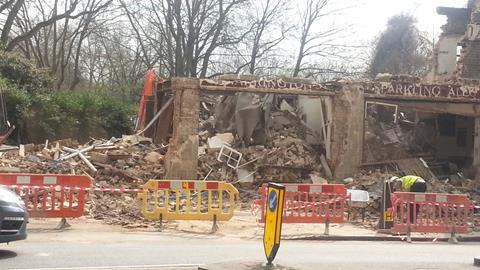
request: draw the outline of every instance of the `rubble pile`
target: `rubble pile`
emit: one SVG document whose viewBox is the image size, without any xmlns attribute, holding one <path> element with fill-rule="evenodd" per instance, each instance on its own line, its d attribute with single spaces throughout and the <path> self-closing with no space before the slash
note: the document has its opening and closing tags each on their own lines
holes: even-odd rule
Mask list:
<svg viewBox="0 0 480 270">
<path fill-rule="evenodd" d="M 365 190 L 369 192 L 370 201 L 366 209 L 366 224 L 371 227 L 375 227 L 377 224 L 379 215 L 380 215 L 383 182 L 393 176 L 397 176 L 399 173 L 391 172 L 387 172 L 379 170 L 374 170 L 372 171 L 362 171 L 352 177 L 344 179 L 343 182 L 349 189 Z M 427 181 L 427 192 L 438 193 L 461 194 L 466 194 L 475 205 L 479 205 L 480 201 L 480 182 L 469 179 L 463 179 L 460 181 L 438 180 L 431 180 Z M 474 224 L 471 225 L 475 231 L 480 231 L 480 217 L 474 217 Z"/>
<path fill-rule="evenodd" d="M 67 174 L 89 175 L 93 180 L 93 187 L 110 187 L 130 189 L 139 189 L 147 179 L 162 179 L 165 173 L 163 159 L 168 146 L 154 145 L 150 139 L 135 135 L 131 135 L 120 138 L 112 138 L 108 140 L 92 140 L 82 146 L 76 141 L 70 139 L 39 145 L 21 145 L 19 149 L 1 152 L 0 172 L 15 172 Z M 91 200 L 87 200 L 87 211 L 92 218 L 104 220 L 108 223 L 122 225 L 128 227 L 138 227 L 145 226 L 138 203 L 133 193 L 122 193 L 106 191 L 96 191 L 89 194 Z"/>
<path fill-rule="evenodd" d="M 200 148 L 199 153 L 199 168 L 198 173 L 199 179 L 223 180 L 235 183 L 246 196 L 241 196 L 244 200 L 252 197 L 251 192 L 263 183 L 272 181 L 279 182 L 312 183 L 311 175 L 324 175 L 323 169 L 321 165 L 321 150 L 310 145 L 303 139 L 308 131 L 306 127 L 302 125 L 299 119 L 286 112 L 276 112 L 272 115 L 272 122 L 268 129 L 267 136 L 264 143 L 258 144 L 252 141 L 251 145 L 245 146 L 239 138 L 231 133 L 214 134 L 206 129 L 200 132 L 199 141 Z M 233 151 L 241 157 L 238 163 L 231 164 L 221 155 L 228 151 L 222 148 L 223 145 L 228 146 L 229 151 Z M 200 126 L 211 126 L 204 124 Z"/>
<path fill-rule="evenodd" d="M 426 156 L 434 152 L 433 138 L 435 138 L 435 130 L 429 125 L 424 122 L 415 122 L 407 117 L 413 118 L 406 112 L 400 112 L 398 119 L 394 120 L 396 113 L 395 109 L 391 107 L 387 107 L 374 104 L 368 106 L 365 124 L 365 148 L 366 162 L 382 162 L 386 160 L 396 160 L 406 158 L 417 155 Z"/>
<path fill-rule="evenodd" d="M 132 193 L 100 193 L 92 193 L 91 198 L 88 203 L 89 215 L 95 219 L 102 220 L 107 224 L 114 225 L 120 225 L 127 228 L 132 228 L 147 227 L 151 222 L 144 221 L 140 203 Z"/>
</svg>

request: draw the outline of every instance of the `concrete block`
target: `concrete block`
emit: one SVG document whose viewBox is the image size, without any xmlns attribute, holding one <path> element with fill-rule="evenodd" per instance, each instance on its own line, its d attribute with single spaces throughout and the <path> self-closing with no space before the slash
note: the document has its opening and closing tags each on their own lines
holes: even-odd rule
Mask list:
<svg viewBox="0 0 480 270">
<path fill-rule="evenodd" d="M 97 152 L 90 152 L 90 160 L 94 162 L 101 163 L 108 163 L 108 156 L 105 154 L 104 154 Z"/>
<path fill-rule="evenodd" d="M 208 144 L 208 148 L 214 150 L 218 150 L 224 145 L 231 146 L 231 142 L 232 144 L 234 140 L 234 137 L 232 133 L 221 133 L 207 139 Z"/>
</svg>

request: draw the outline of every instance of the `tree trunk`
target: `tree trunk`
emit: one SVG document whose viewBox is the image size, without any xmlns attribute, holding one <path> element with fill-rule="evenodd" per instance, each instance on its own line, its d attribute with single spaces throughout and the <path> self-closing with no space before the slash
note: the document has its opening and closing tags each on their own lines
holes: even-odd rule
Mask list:
<svg viewBox="0 0 480 270">
<path fill-rule="evenodd" d="M 0 38 L 0 40 L 1 44 L 6 45 L 7 45 L 10 32 L 16 17 L 22 5 L 24 4 L 25 0 L 18 0 L 14 5 L 9 13 L 7 18 L 4 24 Z"/>
</svg>

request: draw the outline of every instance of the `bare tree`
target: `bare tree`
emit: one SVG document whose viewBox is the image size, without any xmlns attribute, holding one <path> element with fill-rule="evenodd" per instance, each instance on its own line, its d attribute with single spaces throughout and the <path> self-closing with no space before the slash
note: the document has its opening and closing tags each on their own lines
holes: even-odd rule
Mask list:
<svg viewBox="0 0 480 270">
<path fill-rule="evenodd" d="M 331 0 L 307 0 L 304 9 L 300 11 L 300 17 L 297 40 L 298 44 L 298 50 L 292 74 L 294 78 L 301 74 L 305 77 L 323 77 L 320 73 L 335 74 L 339 75 L 342 74 L 347 75 L 349 73 L 342 61 L 351 61 L 353 52 L 349 49 L 356 48 L 362 48 L 365 46 L 357 45 L 350 45 L 342 44 L 342 40 L 347 34 L 347 30 L 350 26 L 327 25 L 329 24 L 320 25 L 320 22 L 327 17 L 331 17 L 350 7 L 335 3 L 333 5 Z"/>
<path fill-rule="evenodd" d="M 73 80 L 69 88 L 72 90 L 77 86 L 81 79 L 80 76 L 80 60 L 82 45 L 84 41 L 90 34 L 94 28 L 102 24 L 97 21 L 95 21 L 98 15 L 110 4 L 112 0 L 103 1 L 101 0 L 88 0 L 87 4 L 85 8 L 86 12 L 84 14 L 81 19 L 82 23 L 81 22 L 82 26 L 79 30 L 80 32 L 76 46 L 76 49 L 74 57 Z"/>
<path fill-rule="evenodd" d="M 309 54 L 314 49 L 311 47 L 307 47 L 319 36 L 317 35 L 311 37 L 312 26 L 313 26 L 315 22 L 325 15 L 321 13 L 322 11 L 328 3 L 329 0 L 307 0 L 306 6 L 306 10 L 301 14 L 301 23 L 300 28 L 299 49 L 293 73 L 293 77 L 298 77 L 302 64 L 303 58 Z"/>
<path fill-rule="evenodd" d="M 30 37 L 23 40 L 14 46 L 24 53 L 26 57 L 35 61 L 39 67 L 50 69 L 50 74 L 56 77 L 57 81 L 56 85 L 59 89 L 63 85 L 70 89 L 74 89 L 81 80 L 80 69 L 80 54 L 85 39 L 98 27 L 108 21 L 107 16 L 101 17 L 103 13 L 107 11 L 112 0 L 85 0 L 76 4 L 77 11 L 77 15 L 55 20 L 50 24 L 35 30 L 34 29 L 40 22 L 44 22 L 52 18 L 58 18 L 59 10 L 66 10 L 70 8 L 71 2 L 65 1 L 55 0 L 52 6 L 48 5 L 42 0 L 37 0 L 34 2 L 29 2 L 32 6 L 23 5 L 17 14 L 16 21 L 16 33 L 20 36 L 30 35 Z M 68 78 L 68 83 L 65 85 L 65 78 Z"/>
<path fill-rule="evenodd" d="M 50 12 L 42 14 L 48 14 L 48 16 L 44 16 L 41 20 L 36 21 L 30 25 L 27 31 L 19 32 L 15 28 L 15 22 L 19 20 L 20 11 L 23 6 L 25 10 L 30 10 L 31 1 L 19 0 L 14 1 L 7 1 L 0 9 L 3 15 L 5 15 L 6 19 L 1 27 L 0 42 L 5 46 L 6 50 L 12 50 L 19 44 L 31 38 L 42 29 L 51 25 L 60 20 L 67 19 L 75 19 L 92 12 L 96 12 L 96 10 L 83 10 L 75 12 L 81 0 L 65 0 L 63 6 L 65 7 L 60 13 L 58 7 L 61 4 L 59 0 L 54 0 L 54 8 Z M 45 1 L 38 1 L 33 3 L 38 5 L 42 10 L 46 5 Z"/>
<path fill-rule="evenodd" d="M 248 0 L 189 0 L 185 1 L 175 0 L 151 0 L 136 8 L 129 5 L 124 0 L 120 0 L 123 9 L 131 25 L 133 34 L 138 39 L 144 60 L 149 65 L 159 65 L 164 66 L 170 76 L 181 76 L 206 77 L 210 60 L 215 50 L 223 46 L 239 43 L 242 35 L 238 36 L 232 35 L 230 30 L 233 25 L 230 21 L 231 17 Z"/>
<path fill-rule="evenodd" d="M 85 70 L 85 77 L 88 77 L 89 88 L 94 89 L 102 88 L 103 89 L 115 90 L 128 99 L 128 91 L 135 90 L 143 81 L 145 71 L 148 67 L 143 60 L 140 45 L 135 43 L 137 39 L 129 37 L 126 30 L 117 24 L 116 27 L 107 27 L 98 29 L 89 36 L 86 41 L 82 51 L 82 60 L 81 65 Z"/>
<path fill-rule="evenodd" d="M 262 0 L 258 1 L 252 1 L 253 6 L 252 10 L 255 11 L 251 15 L 254 21 L 250 22 L 253 28 L 251 32 L 247 37 L 249 52 L 245 66 L 248 66 L 248 72 L 252 74 L 256 73 L 257 67 L 259 60 L 270 52 L 284 40 L 288 31 L 289 31 L 293 28 L 287 24 L 283 15 L 287 13 L 289 1 L 283 0 Z"/>
</svg>

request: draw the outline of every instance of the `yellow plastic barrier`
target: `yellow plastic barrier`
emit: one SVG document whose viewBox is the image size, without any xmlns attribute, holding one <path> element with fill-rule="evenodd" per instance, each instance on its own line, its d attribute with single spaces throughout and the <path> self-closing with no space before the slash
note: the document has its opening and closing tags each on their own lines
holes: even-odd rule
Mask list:
<svg viewBox="0 0 480 270">
<path fill-rule="evenodd" d="M 159 220 L 161 226 L 162 220 L 208 220 L 214 222 L 212 230 L 215 231 L 217 228 L 216 221 L 229 221 L 233 216 L 239 192 L 232 184 L 224 182 L 214 181 L 192 181 L 170 180 L 150 180 L 144 184 L 143 192 L 138 194 L 138 198 L 142 200 L 142 213 L 147 220 Z"/>
</svg>

